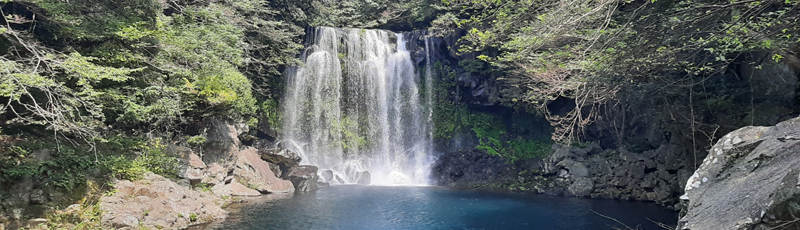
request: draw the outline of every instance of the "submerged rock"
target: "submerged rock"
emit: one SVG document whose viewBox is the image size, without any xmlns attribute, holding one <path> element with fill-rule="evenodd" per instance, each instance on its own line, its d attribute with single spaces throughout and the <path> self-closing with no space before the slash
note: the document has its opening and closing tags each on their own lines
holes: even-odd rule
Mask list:
<svg viewBox="0 0 800 230">
<path fill-rule="evenodd" d="M 295 191 L 302 192 L 306 192 L 315 191 L 319 189 L 318 182 L 319 178 L 317 174 L 318 168 L 315 166 L 310 166 L 305 165 L 293 167 L 287 172 L 285 177 L 291 181 L 295 187 Z"/>
<path fill-rule="evenodd" d="M 235 169 L 233 173 L 235 179 L 245 185 L 263 193 L 285 193 L 294 191 L 294 187 L 290 181 L 284 180 L 276 177 L 271 169 L 269 164 L 261 159 L 254 148 L 248 148 L 239 152 L 239 154 Z"/>
<path fill-rule="evenodd" d="M 684 189 L 685 193 L 681 199 L 688 203 L 685 216 L 680 219 L 677 229 L 687 230 L 716 229 L 772 229 L 786 223 L 785 228 L 796 228 L 798 224 L 791 224 L 795 219 L 792 214 L 797 211 L 794 207 L 800 205 L 800 148 L 800 118 L 795 118 L 770 127 L 746 127 L 727 134 L 717 142 L 696 172 L 689 178 Z"/>
<path fill-rule="evenodd" d="M 363 172 L 358 172 L 354 175 L 356 175 L 356 183 L 359 184 L 363 185 L 367 185 L 371 184 L 371 174 L 367 171 L 361 171 Z"/>
</svg>

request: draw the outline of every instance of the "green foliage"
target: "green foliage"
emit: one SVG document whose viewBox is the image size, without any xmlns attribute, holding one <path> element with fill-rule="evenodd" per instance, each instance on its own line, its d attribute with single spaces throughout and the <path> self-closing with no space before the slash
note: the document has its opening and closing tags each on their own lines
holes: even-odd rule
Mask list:
<svg viewBox="0 0 800 230">
<path fill-rule="evenodd" d="M 272 99 L 268 99 L 261 102 L 259 109 L 259 113 L 261 114 L 272 129 L 276 130 L 279 134 L 281 130 L 281 124 L 282 116 L 280 112 L 280 107 L 277 100 Z"/>
<path fill-rule="evenodd" d="M 71 191 L 76 189 L 81 186 L 85 185 L 86 177 L 91 170 L 96 169 L 98 165 L 93 160 L 93 158 L 86 149 L 75 148 L 67 146 L 58 146 L 53 143 L 38 141 L 23 141 L 17 144 L 6 146 L 0 146 L 0 169 L 0 184 L 12 182 L 25 178 L 29 178 L 41 181 L 44 185 L 64 191 Z M 34 158 L 33 153 L 38 151 L 39 159 Z M 46 155 L 50 157 L 43 157 Z"/>
<path fill-rule="evenodd" d="M 435 83 L 434 94 L 434 138 L 441 139 L 451 139 L 455 133 L 464 129 L 472 131 L 477 137 L 480 143 L 476 148 L 485 151 L 489 154 L 503 157 L 512 163 L 520 160 L 524 160 L 547 156 L 550 149 L 551 143 L 539 140 L 527 140 L 523 137 L 515 136 L 509 133 L 507 128 L 496 115 L 471 111 L 464 105 L 451 101 L 450 94 L 456 88 L 455 77 L 455 72 L 450 68 L 439 63 L 434 63 L 434 69 L 439 77 Z M 484 65 L 482 61 L 463 62 L 458 64 L 467 71 L 481 71 Z"/>
<path fill-rule="evenodd" d="M 478 60 L 463 60 L 458 63 L 458 64 L 464 71 L 477 73 L 482 71 L 485 65 L 485 62 Z"/>
<path fill-rule="evenodd" d="M 441 139 L 448 139 L 452 138 L 455 131 L 461 127 L 459 118 L 467 115 L 468 111 L 465 107 L 454 102 L 450 97 L 450 92 L 455 90 L 456 84 L 456 74 L 450 67 L 442 65 L 440 62 L 437 62 L 432 69 L 436 72 L 433 76 L 428 76 L 429 80 L 431 78 L 437 79 L 434 83 L 433 95 L 433 108 L 434 138 Z"/>
<path fill-rule="evenodd" d="M 112 155 L 103 160 L 104 167 L 110 172 L 111 176 L 118 179 L 137 180 L 141 179 L 144 174 L 149 171 L 163 176 L 169 178 L 177 178 L 179 171 L 179 162 L 177 157 L 169 155 L 165 151 L 165 147 L 159 139 L 147 140 L 122 138 L 118 138 L 111 141 L 111 145 L 122 146 L 118 148 L 124 151 L 132 151 L 122 155 Z"/>
<path fill-rule="evenodd" d="M 536 140 L 526 140 L 522 138 L 518 138 L 507 142 L 510 148 L 506 150 L 510 152 L 507 157 L 511 160 L 511 162 L 536 158 L 543 158 L 548 156 L 551 149 L 552 143 L 548 141 Z"/>
<path fill-rule="evenodd" d="M 505 149 L 500 139 L 501 135 L 505 134 L 504 126 L 500 127 L 493 128 L 489 130 L 484 130 L 483 128 L 473 127 L 472 130 L 478 138 L 480 143 L 475 149 L 483 150 L 492 155 L 502 156 L 501 152 L 505 152 Z"/>
<path fill-rule="evenodd" d="M 201 146 L 205 144 L 207 140 L 205 136 L 201 135 L 195 135 L 197 136 L 192 136 L 188 138 L 186 142 L 191 146 Z"/>
<path fill-rule="evenodd" d="M 162 5 L 156 0 L 127 0 L 114 2 L 83 0 L 68 3 L 54 0 L 19 1 L 36 16 L 33 20 L 42 19 L 40 28 L 55 37 L 40 37 L 22 36 L 22 31 L 8 30 L 3 34 L 12 41 L 12 48 L 25 52 L 17 52 L 0 59 L 0 74 L 11 77 L 0 79 L 0 100 L 5 106 L 0 107 L 0 111 L 17 110 L 15 123 L 45 125 L 51 129 L 97 138 L 96 128 L 109 124 L 125 128 L 148 128 L 158 130 L 169 130 L 188 121 L 185 117 L 217 116 L 245 120 L 255 115 L 256 101 L 252 92 L 253 84 L 244 73 L 261 74 L 252 70 L 249 57 L 256 55 L 270 56 L 266 63 L 277 69 L 277 65 L 289 64 L 299 46 L 296 42 L 300 29 L 273 37 L 282 39 L 280 52 L 274 57 L 265 53 L 255 54 L 253 50 L 268 50 L 245 37 L 245 32 L 260 26 L 270 29 L 271 22 L 246 17 L 246 12 L 266 12 L 259 7 L 271 3 L 257 0 L 205 5 Z M 291 43 L 293 48 L 283 46 Z"/>
<path fill-rule="evenodd" d="M 78 209 L 71 212 L 66 212 L 49 215 L 47 219 L 47 226 L 53 229 L 61 229 L 69 227 L 69 229 L 83 230 L 104 229 L 101 221 L 102 219 L 102 210 L 100 207 L 99 202 L 92 204 L 84 204 Z"/>
<path fill-rule="evenodd" d="M 212 187 L 211 186 L 211 185 L 204 183 L 196 183 L 198 184 L 194 184 L 193 187 L 195 189 L 199 189 L 201 191 L 206 192 L 210 192 Z"/>
<path fill-rule="evenodd" d="M 319 26 L 350 27 L 351 28 L 375 28 L 385 26 L 396 26 L 411 30 L 410 24 L 426 21 L 434 15 L 434 9 L 428 6 L 434 1 L 422 0 L 401 0 L 397 1 L 385 0 L 345 0 L 341 1 L 313 1 L 316 17 L 312 24 Z"/>
<path fill-rule="evenodd" d="M 595 112 L 607 103 L 621 100 L 625 103 L 634 104 L 654 103 L 651 99 L 640 95 L 657 95 L 662 102 L 679 101 L 702 101 L 701 105 L 708 108 L 731 108 L 722 100 L 715 100 L 731 92 L 691 89 L 701 83 L 706 88 L 710 78 L 722 74 L 728 74 L 739 66 L 768 64 L 749 61 L 747 55 L 767 51 L 770 62 L 785 62 L 786 55 L 796 53 L 800 28 L 800 2 L 796 1 L 642 1 L 576 1 L 567 3 L 553 0 L 537 1 L 443 0 L 432 7 L 442 11 L 433 22 L 431 31 L 452 31 L 460 29 L 468 32 L 459 42 L 460 52 L 475 55 L 485 54 L 477 59 L 486 61 L 505 73 L 497 79 L 507 104 L 546 115 L 556 129 L 554 140 L 566 143 L 572 142 L 586 126 L 600 116 Z M 577 106 L 567 114 L 552 114 L 545 105 L 559 98 L 574 99 Z M 466 71 L 476 71 L 469 63 L 460 63 Z M 688 109 L 700 113 L 715 113 L 711 110 Z M 688 91 L 703 92 L 700 96 L 685 93 Z M 683 124 L 693 124 L 697 121 L 678 121 Z M 691 95 L 704 99 L 690 100 Z M 738 98 L 745 95 L 738 94 L 732 97 Z M 680 115 L 684 117 L 696 117 L 691 115 Z"/>
</svg>

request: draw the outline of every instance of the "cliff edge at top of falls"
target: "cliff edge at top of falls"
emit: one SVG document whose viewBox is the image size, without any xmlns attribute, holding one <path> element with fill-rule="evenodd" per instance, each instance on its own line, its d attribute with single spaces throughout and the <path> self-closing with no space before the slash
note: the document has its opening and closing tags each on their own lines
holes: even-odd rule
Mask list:
<svg viewBox="0 0 800 230">
<path fill-rule="evenodd" d="M 797 208 L 800 202 L 800 116 L 769 127 L 745 127 L 725 135 L 713 147 L 703 163 L 686 183 L 685 195 L 680 198 L 688 204 L 685 213 L 680 220 L 677 229 L 682 230 L 727 229 L 772 229 L 776 227 L 800 227 L 796 217 L 800 212 Z"/>
</svg>

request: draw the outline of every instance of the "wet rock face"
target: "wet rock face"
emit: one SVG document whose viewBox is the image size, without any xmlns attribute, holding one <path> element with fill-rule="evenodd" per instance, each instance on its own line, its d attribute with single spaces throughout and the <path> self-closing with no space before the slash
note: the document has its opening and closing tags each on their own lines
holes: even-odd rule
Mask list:
<svg viewBox="0 0 800 230">
<path fill-rule="evenodd" d="M 318 184 L 319 176 L 317 175 L 318 167 L 312 166 L 303 165 L 303 166 L 292 167 L 289 172 L 287 172 L 285 177 L 292 182 L 294 186 L 296 191 L 301 192 L 306 192 L 315 191 L 319 188 Z"/>
<path fill-rule="evenodd" d="M 593 144 L 582 148 L 554 145 L 552 154 L 547 158 L 524 161 L 509 165 L 502 158 L 478 151 L 464 151 L 445 154 L 436 161 L 432 171 L 438 185 L 457 187 L 499 186 L 522 191 L 533 191 L 544 194 L 613 199 L 651 201 L 675 208 L 681 208 L 673 205 L 677 204 L 681 184 L 679 178 L 689 179 L 690 174 L 684 160 L 687 154 L 674 145 L 665 144 L 657 149 L 640 153 L 634 153 L 623 150 L 603 150 L 599 145 Z"/>
<path fill-rule="evenodd" d="M 147 229 L 181 229 L 189 226 L 223 219 L 227 217 L 227 212 L 216 203 L 221 202 L 217 196 L 208 192 L 197 191 L 180 185 L 156 174 L 147 173 L 142 180 L 134 182 L 124 180 L 115 182 L 116 193 L 110 196 L 103 196 L 100 201 L 100 207 L 103 212 L 102 217 L 102 224 L 116 228 Z"/>
<path fill-rule="evenodd" d="M 494 156 L 478 150 L 470 150 L 448 153 L 443 155 L 435 162 L 431 173 L 436 180 L 437 185 L 463 188 L 489 185 L 499 183 L 505 178 L 509 178 L 513 173 L 505 160 L 498 156 Z"/>
<path fill-rule="evenodd" d="M 361 172 L 357 172 L 356 175 L 356 183 L 359 184 L 363 185 L 367 185 L 371 184 L 371 174 L 367 171 L 363 171 Z"/>
<path fill-rule="evenodd" d="M 323 170 L 321 174 L 322 176 L 322 178 L 321 179 L 325 180 L 324 181 L 329 183 L 332 182 L 333 178 L 334 178 L 334 174 L 332 170 L 328 169 L 325 170 Z"/>
<path fill-rule="evenodd" d="M 681 199 L 688 203 L 685 216 L 680 219 L 678 229 L 770 229 L 793 220 L 791 213 L 798 211 L 791 208 L 797 206 L 800 193 L 800 118 L 795 118 L 770 127 L 746 127 L 727 134 L 716 143 L 702 164 L 687 181 L 684 188 L 685 194 Z M 800 227 L 795 225 L 783 226 L 787 229 Z"/>
</svg>

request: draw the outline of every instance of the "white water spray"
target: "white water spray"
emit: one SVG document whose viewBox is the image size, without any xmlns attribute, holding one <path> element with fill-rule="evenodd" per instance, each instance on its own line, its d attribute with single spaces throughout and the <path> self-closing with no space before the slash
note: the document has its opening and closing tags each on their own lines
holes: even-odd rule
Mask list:
<svg viewBox="0 0 800 230">
<path fill-rule="evenodd" d="M 380 30 L 342 29 L 322 27 L 317 29 L 312 44 L 301 57 L 306 65 L 289 71 L 286 99 L 283 104 L 284 114 L 283 138 L 298 141 L 297 150 L 303 159 L 302 164 L 318 165 L 321 170 L 330 169 L 348 183 L 355 183 L 360 172 L 370 171 L 372 184 L 387 185 L 399 184 L 414 185 L 428 184 L 429 167 L 432 162 L 432 84 L 427 77 L 423 80 L 415 69 L 403 35 Z M 424 84 L 425 91 L 420 93 L 420 87 Z"/>
</svg>

